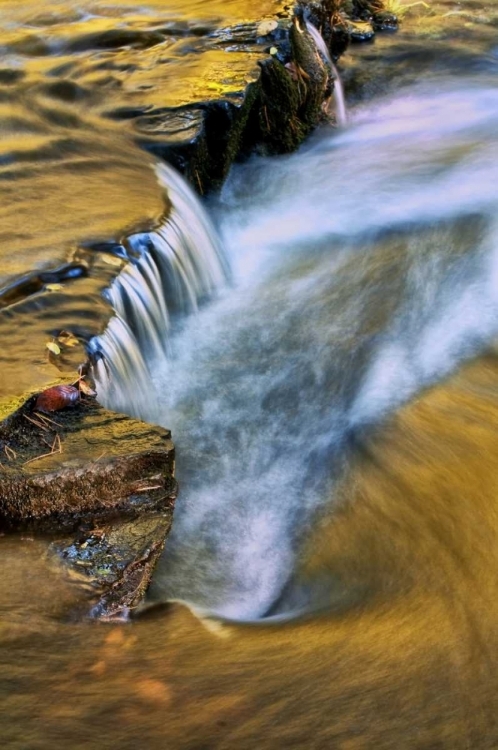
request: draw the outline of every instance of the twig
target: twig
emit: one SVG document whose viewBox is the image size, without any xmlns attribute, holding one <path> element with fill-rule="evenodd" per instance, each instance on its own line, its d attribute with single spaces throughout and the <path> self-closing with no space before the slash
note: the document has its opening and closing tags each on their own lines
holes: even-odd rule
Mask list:
<svg viewBox="0 0 498 750">
<path fill-rule="evenodd" d="M 51 451 L 47 453 L 34 457 L 23 463 L 23 466 L 35 461 L 51 456 L 58 453 L 62 453 L 62 446 L 59 434 L 57 433 L 52 444 Z M 55 447 L 57 444 L 57 449 Z"/>
<path fill-rule="evenodd" d="M 263 112 L 265 117 L 267 127 L 267 131 L 270 132 L 270 126 L 267 111 L 266 104 L 262 109 Z"/>
<path fill-rule="evenodd" d="M 23 467 L 24 466 L 31 463 L 32 462 L 43 459 L 43 458 L 48 457 L 54 455 L 55 451 L 51 451 L 48 453 L 42 454 L 38 456 L 32 458 L 23 463 Z"/>
<path fill-rule="evenodd" d="M 14 460 L 18 457 L 15 451 L 8 446 L 4 444 L 4 451 L 9 461 Z"/>
<path fill-rule="evenodd" d="M 200 194 L 203 195 L 204 193 L 198 171 L 197 169 L 194 169 L 194 171 L 197 181 L 199 188 Z"/>
<path fill-rule="evenodd" d="M 38 417 L 43 421 L 44 421 L 62 428 L 64 426 L 63 425 L 49 418 L 45 415 L 39 412 L 36 412 Z"/>
<path fill-rule="evenodd" d="M 42 423 L 36 420 L 31 418 L 25 414 L 23 414 L 23 417 L 30 422 L 39 428 L 47 432 L 49 431 L 47 427 Z"/>
<path fill-rule="evenodd" d="M 57 442 L 57 452 L 62 453 L 62 446 L 59 434 L 57 432 L 56 435 L 54 439 L 53 448 Z"/>
</svg>

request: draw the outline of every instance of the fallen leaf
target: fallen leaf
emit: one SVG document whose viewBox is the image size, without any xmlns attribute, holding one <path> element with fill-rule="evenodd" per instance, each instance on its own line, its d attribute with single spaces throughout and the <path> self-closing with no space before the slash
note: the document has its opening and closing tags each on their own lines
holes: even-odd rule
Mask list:
<svg viewBox="0 0 498 750">
<path fill-rule="evenodd" d="M 106 264 L 114 266 L 121 266 L 121 265 L 123 261 L 119 258 L 115 256 L 107 254 L 106 254 L 101 257 Z"/>
<path fill-rule="evenodd" d="M 67 385 L 59 385 L 47 389 L 38 395 L 34 409 L 44 412 L 48 412 L 57 411 L 67 407 L 76 405 L 80 397 L 79 390 L 73 386 Z"/>
<path fill-rule="evenodd" d="M 267 20 L 260 23 L 257 28 L 257 36 L 266 36 L 276 29 L 278 26 L 278 22 L 274 20 Z"/>
<path fill-rule="evenodd" d="M 47 343 L 46 344 L 46 348 L 51 352 L 56 355 L 60 355 L 61 351 L 60 347 L 54 342 L 49 342 Z"/>
<path fill-rule="evenodd" d="M 74 347 L 79 345 L 79 340 L 71 332 L 62 330 L 57 337 L 57 341 L 61 344 L 67 347 Z"/>
<path fill-rule="evenodd" d="M 81 380 L 79 382 L 79 388 L 82 393 L 88 396 L 96 396 L 97 392 L 90 387 L 85 381 Z"/>
</svg>

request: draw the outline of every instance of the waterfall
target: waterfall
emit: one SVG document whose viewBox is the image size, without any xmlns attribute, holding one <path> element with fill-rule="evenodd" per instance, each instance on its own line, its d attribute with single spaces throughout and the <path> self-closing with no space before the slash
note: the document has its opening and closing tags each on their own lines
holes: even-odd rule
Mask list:
<svg viewBox="0 0 498 750">
<path fill-rule="evenodd" d="M 173 172 L 162 172 L 174 208 L 161 229 L 128 239 L 127 252 L 134 259 L 109 290 L 117 314 L 95 346 L 102 356 L 96 365 L 99 396 L 106 404 L 171 428 L 177 449 L 177 473 L 183 489 L 175 509 L 175 521 L 149 593 L 150 601 L 185 601 L 194 611 L 239 621 L 291 616 L 341 600 L 341 588 L 327 570 L 309 583 L 299 569 L 302 546 L 325 508 L 334 508 L 339 484 L 365 433 L 399 407 L 489 345 L 498 333 L 498 252 L 496 152 L 498 97 L 493 80 L 427 81 L 357 110 L 351 126 L 335 134 L 325 127 L 298 153 L 273 159 L 257 157 L 234 167 L 216 204 L 217 221 L 233 271 L 233 285 L 222 294 L 213 295 L 228 276 L 216 238 L 196 200 Z M 205 294 L 215 299 L 173 326 L 178 313 L 198 307 Z M 197 247 L 186 246 L 195 235 Z"/>
<path fill-rule="evenodd" d="M 327 46 L 322 36 L 316 27 L 310 22 L 306 20 L 306 27 L 313 39 L 318 49 L 326 61 L 331 70 L 334 81 L 334 93 L 335 113 L 337 125 L 344 128 L 347 124 L 348 119 L 344 91 L 341 78 L 337 69 L 332 59 Z"/>
<path fill-rule="evenodd" d="M 165 189 L 171 208 L 167 218 L 153 231 L 132 235 L 124 242 L 130 262 L 114 281 L 105 294 L 115 313 L 103 334 L 91 340 L 89 348 L 93 364 L 93 372 L 100 396 L 107 402 L 112 402 L 113 408 L 125 410 L 138 416 L 142 411 L 143 388 L 137 387 L 150 381 L 146 360 L 167 354 L 169 333 L 174 319 L 180 315 L 196 311 L 201 303 L 226 284 L 228 276 L 228 268 L 221 245 L 215 230 L 202 205 L 187 183 L 169 165 L 156 166 L 156 172 L 160 185 Z"/>
</svg>

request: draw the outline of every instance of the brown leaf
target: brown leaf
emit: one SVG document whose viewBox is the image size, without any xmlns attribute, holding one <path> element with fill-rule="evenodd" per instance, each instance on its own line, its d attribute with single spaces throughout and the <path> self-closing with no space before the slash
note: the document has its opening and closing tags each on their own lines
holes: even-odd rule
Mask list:
<svg viewBox="0 0 498 750">
<path fill-rule="evenodd" d="M 57 411 L 70 406 L 75 406 L 79 399 L 79 390 L 73 386 L 67 385 L 59 385 L 47 389 L 38 395 L 34 409 L 44 412 L 50 412 Z"/>
<path fill-rule="evenodd" d="M 70 331 L 62 330 L 57 337 L 57 342 L 62 345 L 66 347 L 74 347 L 79 345 L 79 341 Z"/>
<path fill-rule="evenodd" d="M 79 383 L 79 390 L 84 394 L 88 396 L 95 396 L 97 395 L 96 391 L 89 386 L 84 380 L 80 380 Z"/>
</svg>

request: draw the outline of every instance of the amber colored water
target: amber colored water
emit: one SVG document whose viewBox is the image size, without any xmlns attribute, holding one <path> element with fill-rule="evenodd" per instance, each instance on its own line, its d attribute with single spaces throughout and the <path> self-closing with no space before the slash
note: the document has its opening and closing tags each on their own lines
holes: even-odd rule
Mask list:
<svg viewBox="0 0 498 750">
<path fill-rule="evenodd" d="M 180 499 L 176 534 L 155 582 L 155 598 L 164 602 L 130 624 L 98 624 L 78 619 L 83 596 L 51 556 L 47 540 L 26 535 L 0 537 L 0 721 L 2 746 L 11 750 L 176 748 L 180 750 L 301 748 L 351 750 L 489 750 L 498 747 L 498 509 L 498 362 L 496 351 L 494 196 L 486 191 L 492 162 L 478 158 L 493 149 L 494 99 L 489 92 L 496 80 L 496 13 L 486 5 L 472 1 L 421 6 L 406 18 L 403 33 L 349 53 L 343 62 L 344 79 L 356 124 L 337 146 L 338 155 L 355 153 L 366 183 L 341 161 L 346 188 L 334 200 L 351 223 L 344 226 L 331 210 L 322 214 L 323 227 L 311 221 L 296 225 L 303 247 L 293 247 L 290 218 L 314 216 L 324 207 L 324 174 L 334 162 L 330 133 L 321 134 L 303 153 L 273 169 L 267 162 L 240 170 L 214 213 L 223 232 L 231 230 L 241 254 L 232 258 L 241 296 L 222 300 L 176 338 L 180 372 L 188 371 L 189 346 L 197 345 L 203 368 L 192 368 L 192 382 L 172 383 L 161 419 L 175 421 L 182 486 Z M 97 104 L 77 110 L 85 170 L 67 162 L 58 139 L 54 153 L 66 166 L 59 172 L 39 170 L 39 153 L 29 157 L 29 171 L 10 180 L 12 204 L 27 218 L 25 237 L 15 225 L 13 209 L 2 203 L 15 253 L 2 249 L 2 275 L 9 276 L 52 260 L 68 258 L 68 247 L 154 220 L 163 207 L 148 157 L 132 144 L 126 128 L 105 119 Z M 249 481 L 243 458 L 291 458 L 293 487 L 286 508 L 307 507 L 309 513 L 285 516 L 285 495 L 267 503 L 279 525 L 271 552 L 237 566 L 237 549 L 268 486 L 255 461 L 250 490 L 232 513 L 208 492 L 218 484 L 199 475 L 218 450 L 225 459 L 223 493 L 231 480 L 234 496 Z M 279 581 L 290 581 L 271 611 L 282 614 L 310 598 L 304 616 L 278 623 L 258 621 L 255 614 L 246 625 L 195 617 L 191 608 L 223 609 L 224 596 L 241 594 L 231 569 L 261 570 L 265 563 L 289 562 Z M 390 124 L 410 121 L 396 109 L 407 93 L 410 102 L 429 102 L 435 91 L 462 95 L 462 121 L 455 113 L 455 130 L 426 118 L 432 130 L 404 157 L 399 149 L 368 151 L 377 113 L 391 110 Z M 28 361 L 40 380 L 50 377 L 49 365 L 36 348 L 48 333 L 47 306 L 39 301 L 2 322 L 4 395 L 20 389 L 23 366 Z M 291 427 L 257 451 L 223 422 L 223 400 L 250 437 L 257 433 L 257 415 L 230 386 L 229 375 L 258 395 L 273 362 L 296 373 L 293 403 L 279 401 L 280 390 L 271 389 L 270 412 L 286 419 L 262 422 L 268 435 L 276 424 Z M 302 481 L 328 465 L 308 443 L 323 434 L 312 426 L 335 404 L 350 426 L 320 487 Z M 76 304 L 67 304 L 68 321 L 82 321 L 109 277 L 109 269 L 100 257 Z M 28 3 L 0 3 L 1 19 L 6 32 L 42 11 Z M 152 12 L 204 19 L 208 3 L 149 3 Z M 209 4 L 209 14 L 237 21 L 258 9 L 239 3 Z M 50 56 L 20 55 L 17 64 L 37 81 Z M 220 585 L 210 574 L 225 531 L 229 544 Z M 256 206 L 264 188 L 286 219 L 277 230 L 266 205 Z M 204 405 L 211 405 L 212 454 L 202 446 Z M 368 186 L 383 187 L 386 179 L 397 190 L 382 203 L 369 199 Z M 301 521 L 298 550 L 289 555 L 284 534 Z M 262 259 L 246 253 L 258 231 L 270 255 Z M 31 95 L 15 83 L 24 121 L 29 120 Z M 42 10 L 78 17 L 78 6 L 56 3 Z M 82 192 L 67 193 L 71 212 L 58 210 L 72 180 Z M 109 4 L 104 17 L 114 26 L 124 14 Z M 353 189 L 370 210 L 354 214 Z M 22 140 L 17 125 L 9 131 L 18 153 Z M 316 364 L 316 386 L 300 360 Z M 411 223 L 396 214 L 396 206 L 410 207 Z M 255 602 L 261 595 L 260 575 L 253 581 Z M 452 191 L 435 190 L 448 174 Z M 245 586 L 241 613 L 252 609 Z M 210 531 L 211 508 L 222 522 Z M 44 122 L 43 138 L 53 139 L 52 126 Z M 314 493 L 321 493 L 317 508 L 308 508 Z M 60 325 L 59 307 L 53 304 L 54 325 Z M 320 189 L 313 193 L 311 163 Z M 173 592 L 190 603 L 169 602 Z M 395 153 L 395 164 L 377 157 Z M 479 113 L 475 127 L 471 100 Z"/>
</svg>

